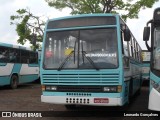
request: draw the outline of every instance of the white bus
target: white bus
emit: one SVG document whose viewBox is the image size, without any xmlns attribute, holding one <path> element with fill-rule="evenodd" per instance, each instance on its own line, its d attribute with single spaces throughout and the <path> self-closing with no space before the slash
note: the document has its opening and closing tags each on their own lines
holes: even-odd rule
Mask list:
<svg viewBox="0 0 160 120">
<path fill-rule="evenodd" d="M 38 53 L 30 50 L 24 47 L 12 45 L 10 44 L 0 43 L 0 86 L 9 85 L 14 89 L 17 88 L 18 84 L 31 82 L 39 78 L 39 72 L 38 57 Z"/>
<path fill-rule="evenodd" d="M 148 22 L 147 21 L 147 25 L 144 29 L 143 39 L 146 43 L 146 45 L 148 49 L 151 53 L 150 72 L 150 88 L 149 99 L 149 103 L 148 108 L 151 110 L 160 111 L 160 7 L 156 9 L 155 10 L 153 14 L 153 19 Z M 151 46 L 150 48 L 147 42 L 149 40 L 150 34 L 151 32 Z M 149 24 L 151 24 L 151 31 L 150 29 Z"/>
</svg>

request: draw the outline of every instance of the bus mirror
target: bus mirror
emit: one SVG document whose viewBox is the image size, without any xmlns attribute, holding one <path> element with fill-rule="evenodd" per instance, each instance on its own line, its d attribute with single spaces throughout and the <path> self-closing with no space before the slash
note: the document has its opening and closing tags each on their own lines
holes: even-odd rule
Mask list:
<svg viewBox="0 0 160 120">
<path fill-rule="evenodd" d="M 144 27 L 143 36 L 143 41 L 148 41 L 150 36 L 150 27 Z"/>
<path fill-rule="evenodd" d="M 124 41 L 130 41 L 131 37 L 130 30 L 129 29 L 125 29 L 124 32 Z"/>
</svg>

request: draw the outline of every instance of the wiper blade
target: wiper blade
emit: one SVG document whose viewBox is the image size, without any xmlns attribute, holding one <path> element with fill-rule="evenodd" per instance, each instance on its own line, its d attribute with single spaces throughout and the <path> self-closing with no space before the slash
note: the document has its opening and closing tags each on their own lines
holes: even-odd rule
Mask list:
<svg viewBox="0 0 160 120">
<path fill-rule="evenodd" d="M 85 54 L 88 54 L 84 51 L 83 50 L 83 42 L 82 42 L 81 46 L 82 48 L 82 52 L 81 50 L 82 54 L 82 59 L 84 64 L 84 57 L 88 58 L 87 59 L 96 70 L 99 70 L 99 68 L 97 68 L 97 67 L 91 58 L 86 56 Z"/>
<path fill-rule="evenodd" d="M 84 57 L 88 58 L 87 59 L 96 70 L 100 70 L 99 69 L 95 64 L 93 60 L 89 57 L 84 54 L 88 54 L 84 51 L 82 51 L 83 58 Z"/>
<path fill-rule="evenodd" d="M 72 55 L 73 53 L 74 55 L 74 65 L 75 63 L 75 54 L 76 46 L 76 42 L 75 40 L 74 51 L 71 52 L 64 60 L 61 64 L 58 69 L 58 71 L 62 70 L 63 67 L 67 61 Z"/>
<path fill-rule="evenodd" d="M 63 67 L 67 61 L 72 55 L 72 54 L 76 52 L 74 51 L 72 51 L 64 60 L 61 64 L 58 69 L 58 71 L 62 70 Z"/>
</svg>

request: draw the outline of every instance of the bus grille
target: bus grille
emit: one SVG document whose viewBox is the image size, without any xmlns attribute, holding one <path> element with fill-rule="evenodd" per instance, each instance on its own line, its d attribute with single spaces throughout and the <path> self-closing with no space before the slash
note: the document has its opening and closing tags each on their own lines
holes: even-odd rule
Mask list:
<svg viewBox="0 0 160 120">
<path fill-rule="evenodd" d="M 118 85 L 119 83 L 119 73 L 110 73 L 105 74 L 44 74 L 42 75 L 43 83 L 43 84 L 54 85 L 52 84 L 57 85 L 77 85 L 75 84 L 80 85 Z"/>
</svg>

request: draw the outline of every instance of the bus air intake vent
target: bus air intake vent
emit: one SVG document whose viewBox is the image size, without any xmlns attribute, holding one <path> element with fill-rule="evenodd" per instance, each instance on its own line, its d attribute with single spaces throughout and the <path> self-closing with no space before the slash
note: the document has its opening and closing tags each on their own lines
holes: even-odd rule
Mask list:
<svg viewBox="0 0 160 120">
<path fill-rule="evenodd" d="M 114 73 L 115 72 L 111 73 L 97 74 L 92 73 L 94 74 L 86 74 L 88 73 L 84 74 L 85 73 L 81 74 L 44 74 L 42 75 L 43 83 L 43 84 L 50 85 L 54 85 L 52 84 L 57 85 L 118 85 L 120 81 L 119 82 L 120 77 L 119 79 L 119 73 Z"/>
</svg>

